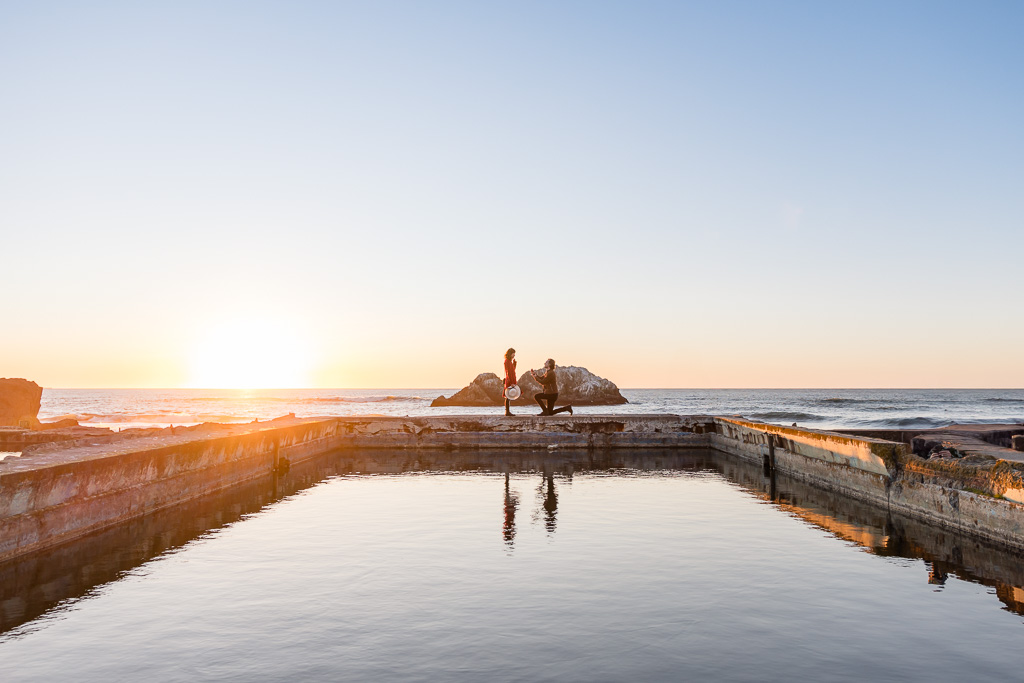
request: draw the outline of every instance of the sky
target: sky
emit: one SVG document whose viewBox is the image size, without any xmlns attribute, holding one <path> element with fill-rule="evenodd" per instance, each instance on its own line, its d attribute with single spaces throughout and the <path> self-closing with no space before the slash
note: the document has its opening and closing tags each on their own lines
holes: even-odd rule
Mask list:
<svg viewBox="0 0 1024 683">
<path fill-rule="evenodd" d="M 1024 2 L 354 2 L 0 2 L 0 376 L 26 377 L 49 387 L 310 386 L 321 387 L 459 387 L 481 372 L 501 372 L 502 353 L 513 345 L 523 370 L 552 357 L 561 365 L 580 365 L 625 387 L 1024 387 L 1021 257 L 1024 236 Z"/>
</svg>

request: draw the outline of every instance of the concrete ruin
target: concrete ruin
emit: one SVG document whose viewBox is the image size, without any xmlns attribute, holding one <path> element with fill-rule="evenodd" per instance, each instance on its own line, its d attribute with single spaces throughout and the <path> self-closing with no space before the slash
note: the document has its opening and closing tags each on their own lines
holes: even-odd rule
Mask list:
<svg viewBox="0 0 1024 683">
<path fill-rule="evenodd" d="M 588 415 L 545 417 L 466 416 L 290 418 L 244 425 L 216 425 L 201 429 L 156 430 L 130 438 L 94 436 L 25 446 L 20 456 L 0 459 L 0 562 L 25 555 L 250 481 L 280 473 L 295 465 L 335 451 L 355 458 L 368 451 L 386 449 L 408 452 L 413 459 L 430 457 L 431 452 L 534 450 L 557 459 L 567 453 L 592 454 L 618 449 L 710 449 L 734 455 L 761 466 L 767 478 L 778 472 L 820 488 L 866 501 L 879 509 L 930 523 L 1016 551 L 1024 550 L 1024 454 L 1002 445 L 1024 434 L 1024 425 L 980 426 L 865 434 L 802 429 L 727 417 L 656 415 Z"/>
<path fill-rule="evenodd" d="M 293 463 L 286 475 L 259 477 L 212 493 L 183 505 L 172 506 L 87 534 L 42 553 L 31 553 L 0 565 L 0 634 L 38 617 L 60 603 L 87 595 L 99 585 L 115 580 L 144 563 L 242 519 L 333 476 L 352 474 L 397 474 L 411 472 L 558 473 L 564 476 L 592 472 L 690 469 L 716 471 L 747 492 L 848 543 L 853 543 L 873 554 L 924 560 L 920 580 L 940 585 L 949 575 L 988 585 L 1007 609 L 1024 616 L 1024 568 L 1015 552 L 970 536 L 962 535 L 777 472 L 766 475 L 761 464 L 702 448 L 541 449 L 347 448 Z"/>
</svg>

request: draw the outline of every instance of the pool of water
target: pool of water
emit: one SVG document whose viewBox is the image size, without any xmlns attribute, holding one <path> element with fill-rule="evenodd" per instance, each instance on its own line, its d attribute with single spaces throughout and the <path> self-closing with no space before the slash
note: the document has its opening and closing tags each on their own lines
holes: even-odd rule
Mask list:
<svg viewBox="0 0 1024 683">
<path fill-rule="evenodd" d="M 338 453 L 294 469 L 283 477 L 254 482 L 192 504 L 159 513 L 0 568 L 0 673 L 3 681 L 218 680 L 556 681 L 769 680 L 1014 680 L 1024 666 L 1024 577 L 1018 556 L 794 481 L 721 454 L 698 451 L 599 454 L 489 453 Z"/>
</svg>

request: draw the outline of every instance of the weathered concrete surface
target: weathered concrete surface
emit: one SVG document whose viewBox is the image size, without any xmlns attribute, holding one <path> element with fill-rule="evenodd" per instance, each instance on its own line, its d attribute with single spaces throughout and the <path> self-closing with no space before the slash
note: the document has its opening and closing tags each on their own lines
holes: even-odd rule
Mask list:
<svg viewBox="0 0 1024 683">
<path fill-rule="evenodd" d="M 100 439 L 115 440 L 119 434 L 107 428 L 85 427 L 78 426 L 47 429 L 43 422 L 43 430 L 9 427 L 0 427 L 0 451 L 21 451 L 34 448 L 41 445 L 59 442 L 66 444 L 76 440 L 91 439 Z"/>
<path fill-rule="evenodd" d="M 784 427 L 729 418 L 715 418 L 716 432 L 710 440 L 715 448 L 772 466 L 788 474 L 808 480 L 816 485 L 878 504 L 888 509 L 1018 549 L 1024 549 L 1024 469 L 1024 464 L 979 453 L 956 458 L 923 458 L 913 453 L 907 444 L 831 432 Z M 1003 454 L 1013 451 L 985 444 Z"/>
<path fill-rule="evenodd" d="M 708 432 L 713 429 L 713 418 L 706 416 L 683 416 L 660 414 L 639 415 L 519 416 L 461 416 L 338 418 L 338 429 L 330 444 L 336 447 L 385 448 L 564 448 L 669 447 L 703 447 L 708 445 Z"/>
<path fill-rule="evenodd" d="M 891 465 L 907 451 L 904 446 L 885 440 L 862 437 L 852 437 L 841 433 L 781 426 L 733 418 L 715 418 L 716 435 L 712 442 L 723 450 L 752 451 L 766 455 L 773 449 L 782 449 L 786 452 L 829 463 L 839 464 L 874 474 L 887 476 Z"/>
<path fill-rule="evenodd" d="M 715 466 L 732 481 L 799 518 L 846 541 L 854 543 L 877 555 L 923 559 L 926 564 L 920 580 L 941 585 L 949 575 L 993 587 L 996 595 L 1009 610 L 1024 615 L 1024 567 L 1017 552 L 1000 544 L 993 544 L 981 537 L 927 523 L 900 512 L 864 502 L 843 493 L 830 491 L 781 472 L 765 472 L 762 467 L 741 466 L 731 458 L 719 458 Z"/>
<path fill-rule="evenodd" d="M 760 464 L 702 449 L 633 448 L 591 451 L 582 449 L 550 450 L 343 449 L 294 465 L 285 475 L 261 477 L 181 505 L 138 517 L 41 553 L 0 564 L 0 634 L 36 618 L 64 600 L 78 598 L 152 559 L 334 475 L 350 473 L 398 473 L 424 471 L 456 471 L 530 473 L 553 472 L 567 477 L 587 471 L 686 469 L 716 471 L 751 494 L 847 542 L 856 543 L 868 551 L 883 556 L 924 559 L 919 580 L 939 584 L 948 574 L 989 586 L 1008 609 L 1024 615 L 1024 567 L 1017 553 L 984 542 L 975 536 L 946 530 L 779 473 L 766 476 Z M 494 477 L 495 525 L 501 523 L 501 478 Z"/>
<path fill-rule="evenodd" d="M 1005 438 L 1000 438 L 1000 432 L 995 430 L 984 432 L 956 430 L 957 425 L 940 430 L 932 430 L 912 437 L 911 444 L 913 453 L 922 457 L 949 457 L 958 458 L 975 456 L 995 460 L 1000 459 L 1024 462 L 1024 455 L 1009 448 L 1011 433 Z"/>
<path fill-rule="evenodd" d="M 1001 450 L 1012 448 L 1013 439 L 1020 435 L 1024 435 L 1024 425 L 1016 424 L 954 424 L 942 428 L 916 429 L 841 429 L 835 431 L 852 436 L 875 438 L 909 444 L 915 454 L 925 457 L 944 449 L 941 442 L 948 442 L 946 446 L 959 450 L 969 451 L 973 454 L 993 456 L 998 459 L 1014 459 L 1021 457 Z M 958 444 L 962 444 L 962 449 L 957 448 Z"/>
<path fill-rule="evenodd" d="M 338 427 L 334 420 L 292 420 L 288 423 L 228 426 L 221 437 L 187 435 L 141 439 L 63 449 L 54 448 L 0 461 L 0 560 L 56 544 L 83 534 L 266 474 L 281 464 L 281 458 L 300 460 L 326 451 L 327 440 Z"/>
<path fill-rule="evenodd" d="M 626 448 L 693 449 L 711 447 L 877 505 L 1015 548 L 1024 548 L 1024 463 L 980 455 L 925 459 L 913 454 L 907 443 L 760 423 L 736 418 L 656 414 L 640 415 L 367 417 L 280 420 L 246 425 L 214 425 L 136 438 L 98 438 L 28 447 L 22 457 L 0 461 L 0 561 L 55 544 L 278 470 L 284 461 L 295 462 L 338 449 L 357 453 L 373 449 L 405 450 L 417 462 L 452 449 L 531 449 L 556 457 L 587 458 L 589 454 Z"/>
<path fill-rule="evenodd" d="M 0 378 L 0 426 L 9 426 L 31 428 L 40 425 L 37 417 L 41 404 L 42 388 L 34 382 L 19 378 Z"/>
<path fill-rule="evenodd" d="M 761 423 L 735 418 L 715 418 L 716 432 L 711 438 L 711 445 L 716 449 L 742 457 L 809 481 L 826 489 L 843 492 L 885 507 L 887 503 L 887 490 L 890 477 L 890 468 L 907 449 L 905 445 L 882 440 L 853 437 L 843 434 Z"/>
<path fill-rule="evenodd" d="M 584 449 L 630 447 L 703 447 L 709 442 L 705 431 L 713 425 L 712 418 L 665 415 L 590 416 L 505 418 L 501 416 L 393 418 L 386 417 L 287 419 L 243 425 L 215 425 L 182 429 L 175 435 L 161 429 L 155 437 L 123 438 L 110 434 L 63 443 L 51 443 L 27 448 L 22 457 L 0 460 L 0 561 L 53 545 L 277 470 L 283 459 L 292 463 L 339 448 L 381 448 L 428 449 L 485 448 Z"/>
</svg>

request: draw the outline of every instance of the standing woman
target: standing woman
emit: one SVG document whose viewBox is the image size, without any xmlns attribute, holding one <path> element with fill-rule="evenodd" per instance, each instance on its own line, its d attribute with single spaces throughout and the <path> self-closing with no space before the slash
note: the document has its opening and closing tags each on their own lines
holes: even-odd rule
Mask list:
<svg viewBox="0 0 1024 683">
<path fill-rule="evenodd" d="M 505 373 L 503 395 L 504 395 L 505 416 L 513 416 L 510 410 L 510 401 L 507 394 L 509 388 L 517 385 L 517 381 L 516 368 L 517 362 L 514 357 L 516 352 L 514 348 L 510 348 L 505 352 L 504 363 L 504 367 Z"/>
</svg>

